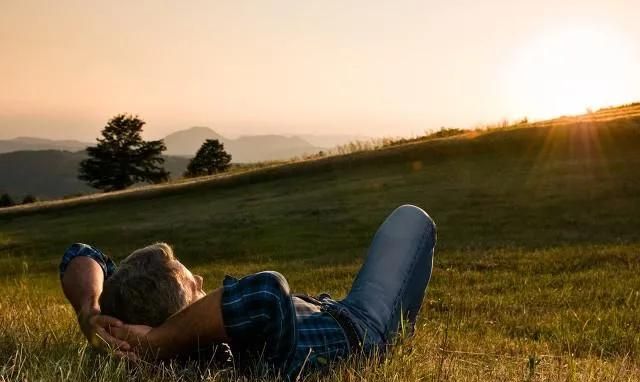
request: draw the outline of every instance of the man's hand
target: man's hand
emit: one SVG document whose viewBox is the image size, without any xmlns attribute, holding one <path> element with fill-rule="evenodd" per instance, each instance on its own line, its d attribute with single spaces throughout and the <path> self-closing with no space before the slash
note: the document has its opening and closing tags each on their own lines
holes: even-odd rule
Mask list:
<svg viewBox="0 0 640 382">
<path fill-rule="evenodd" d="M 122 327 L 123 323 L 119 320 L 113 317 L 100 314 L 100 311 L 94 308 L 86 308 L 79 311 L 78 316 L 78 320 L 81 330 L 92 346 L 104 350 L 130 351 L 130 344 L 115 337 L 110 334 L 110 329 Z"/>
<path fill-rule="evenodd" d="M 129 359 L 128 353 L 134 352 L 138 356 L 145 358 L 152 358 L 156 355 L 158 350 L 149 339 L 149 334 L 153 327 L 142 325 L 133 325 L 123 324 L 125 325 L 113 326 L 110 327 L 110 332 L 117 340 L 128 344 L 129 348 L 125 353 Z"/>
</svg>

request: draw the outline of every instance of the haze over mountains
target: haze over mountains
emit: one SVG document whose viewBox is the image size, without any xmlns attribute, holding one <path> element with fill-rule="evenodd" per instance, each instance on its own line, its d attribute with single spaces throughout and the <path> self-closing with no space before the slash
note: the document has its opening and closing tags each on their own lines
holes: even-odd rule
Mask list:
<svg viewBox="0 0 640 382">
<path fill-rule="evenodd" d="M 279 135 L 265 135 L 245 136 L 234 139 L 227 138 L 206 127 L 194 127 L 168 135 L 164 140 L 167 147 L 166 155 L 193 156 L 203 142 L 207 139 L 217 139 L 223 143 L 226 151 L 232 154 L 232 162 L 243 163 L 270 160 L 282 160 L 305 154 L 314 153 L 326 148 L 315 146 L 298 137 L 290 137 Z"/>
<path fill-rule="evenodd" d="M 6 140 L 0 140 L 0 153 L 29 150 L 29 151 L 38 150 L 62 150 L 74 152 L 82 150 L 91 145 L 91 143 L 77 141 L 75 140 L 54 140 L 41 138 L 25 137 L 18 137 L 18 138 Z"/>
<path fill-rule="evenodd" d="M 231 139 L 223 136 L 208 127 L 194 127 L 178 131 L 163 138 L 168 149 L 163 154 L 190 157 L 194 156 L 201 144 L 207 139 L 217 139 L 224 143 L 226 150 L 232 154 L 234 163 L 242 163 L 273 160 L 283 160 L 300 155 L 313 153 L 357 140 L 365 140 L 369 137 L 353 135 L 308 135 L 290 136 L 270 134 L 242 136 L 236 139 Z M 83 150 L 88 146 L 94 145 L 96 142 L 83 142 L 75 140 L 56 140 L 28 137 L 21 137 L 13 139 L 0 140 L 0 153 L 30 150 L 62 150 L 74 152 Z"/>
<path fill-rule="evenodd" d="M 366 136 L 345 134 L 324 135 L 320 134 L 316 135 L 309 134 L 289 136 L 272 134 L 243 136 L 233 139 L 225 137 L 208 127 L 194 127 L 173 133 L 164 138 L 167 148 L 166 155 L 193 156 L 203 142 L 207 139 L 217 139 L 223 143 L 226 151 L 232 154 L 232 163 L 242 163 L 272 160 L 285 160 L 297 156 L 314 153 L 358 140 L 366 140 L 371 138 Z"/>
</svg>

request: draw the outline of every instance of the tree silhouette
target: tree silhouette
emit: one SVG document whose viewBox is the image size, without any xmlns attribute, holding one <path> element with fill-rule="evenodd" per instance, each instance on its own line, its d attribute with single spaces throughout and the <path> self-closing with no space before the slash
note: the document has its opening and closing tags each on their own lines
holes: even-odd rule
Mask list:
<svg viewBox="0 0 640 382">
<path fill-rule="evenodd" d="M 12 197 L 7 193 L 3 193 L 5 194 L 0 195 L 0 207 L 10 207 L 15 205 L 16 204 Z"/>
<path fill-rule="evenodd" d="M 164 161 L 160 154 L 167 149 L 162 140 L 154 141 L 144 141 L 141 136 L 142 129 L 145 123 L 136 116 L 121 114 L 110 119 L 102 132 L 102 138 L 98 138 L 96 147 L 87 147 L 89 158 L 84 160 L 80 164 L 80 170 L 79 179 L 85 181 L 92 187 L 106 191 L 122 190 L 138 182 L 159 183 L 168 180 L 169 173 L 165 171 L 162 165 Z"/>
<path fill-rule="evenodd" d="M 185 173 L 185 177 L 192 177 L 204 175 L 210 175 L 225 171 L 229 168 L 232 157 L 224 149 L 224 145 L 216 139 L 207 139 L 202 145 L 196 154 L 196 155 L 190 162 Z"/>
<path fill-rule="evenodd" d="M 27 195 L 23 197 L 22 204 L 27 204 L 34 203 L 38 201 L 37 197 L 31 194 L 27 194 Z"/>
</svg>

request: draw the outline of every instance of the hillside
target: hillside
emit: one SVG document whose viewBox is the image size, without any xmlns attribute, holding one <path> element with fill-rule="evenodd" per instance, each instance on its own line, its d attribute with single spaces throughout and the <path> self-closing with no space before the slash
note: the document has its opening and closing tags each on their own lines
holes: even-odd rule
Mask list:
<svg viewBox="0 0 640 382">
<path fill-rule="evenodd" d="M 231 176 L 0 212 L 0 322 L 4 323 L 0 353 L 0 369 L 10 370 L 9 379 L 52 379 L 61 364 L 73 371 L 68 380 L 88 380 L 97 374 L 113 380 L 144 379 L 161 380 L 198 378 L 197 373 L 174 366 L 159 369 L 142 366 L 132 370 L 99 357 L 99 362 L 77 355 L 81 342 L 72 313 L 58 289 L 56 266 L 63 249 L 74 241 L 92 243 L 119 260 L 136 248 L 158 240 L 170 242 L 182 261 L 204 277 L 206 290 L 218 287 L 224 274 L 240 275 L 263 269 L 275 269 L 287 275 L 293 291 L 311 293 L 330 292 L 336 299 L 344 296 L 378 225 L 393 208 L 406 202 L 425 208 L 438 224 L 438 239 L 434 270 L 415 338 L 395 352 L 387 363 L 365 367 L 350 363 L 326 380 L 408 381 L 639 380 L 640 376 L 640 216 L 640 177 L 640 118 L 630 108 L 613 119 L 593 115 L 534 126 L 524 125 L 471 133 L 451 138 L 412 142 L 379 150 L 289 164 Z M 218 380 L 234 381 L 234 374 L 221 373 Z M 47 323 L 36 318 L 47 315 Z"/>
<path fill-rule="evenodd" d="M 467 136 L 424 142 L 418 142 L 385 149 L 286 165 L 200 182 L 173 185 L 117 195 L 104 195 L 107 199 L 122 200 L 126 204 L 139 198 L 148 199 L 181 196 L 190 204 L 198 204 L 200 199 L 207 200 L 210 195 L 251 184 L 243 193 L 247 193 L 263 184 L 281 189 L 289 188 L 293 198 L 297 190 L 315 188 L 330 189 L 340 183 L 366 188 L 368 194 L 380 194 L 387 201 L 394 192 L 403 195 L 407 188 L 414 191 L 418 185 L 437 180 L 460 188 L 458 192 L 469 192 L 468 188 L 478 189 L 483 183 L 496 186 L 503 198 L 524 197 L 527 203 L 533 202 L 530 191 L 564 194 L 569 191 L 577 193 L 584 192 L 581 201 L 608 184 L 595 184 L 593 188 L 584 188 L 589 184 L 570 183 L 573 177 L 589 177 L 583 181 L 602 179 L 615 183 L 611 187 L 622 187 L 623 191 L 635 187 L 635 177 L 625 179 L 620 176 L 632 170 L 640 155 L 637 151 L 640 117 L 600 123 L 584 123 L 547 127 L 525 127 L 476 135 L 471 133 Z M 456 177 L 471 180 L 479 178 L 481 174 L 488 176 L 476 185 L 451 181 Z M 100 204 L 92 200 L 71 203 L 87 203 L 98 209 Z M 443 179 L 434 179 L 433 171 L 443 175 Z M 468 202 L 468 198 L 461 198 L 457 203 Z M 489 198 L 494 203 L 502 198 Z M 547 177 L 546 171 L 556 170 Z M 386 205 L 381 200 L 376 205 Z M 490 173 L 479 172 L 482 168 Z M 362 180 L 350 182 L 351 178 Z"/>
<path fill-rule="evenodd" d="M 79 163 L 87 157 L 84 151 L 74 152 L 55 150 L 43 150 L 41 151 L 19 151 L 0 154 L 0 193 L 8 192 L 14 199 L 19 200 L 29 193 L 41 199 L 61 198 L 65 196 L 98 192 L 77 178 L 78 174 Z M 171 174 L 173 179 L 181 177 L 187 166 L 189 159 L 178 157 L 165 157 L 165 167 Z"/>
</svg>

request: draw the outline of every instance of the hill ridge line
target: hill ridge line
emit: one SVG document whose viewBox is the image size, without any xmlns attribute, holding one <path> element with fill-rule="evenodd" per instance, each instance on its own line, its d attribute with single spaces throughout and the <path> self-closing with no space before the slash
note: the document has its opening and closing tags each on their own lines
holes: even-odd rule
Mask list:
<svg viewBox="0 0 640 382">
<path fill-rule="evenodd" d="M 276 170 L 283 173 L 275 178 L 286 176 L 288 171 L 294 172 L 302 167 L 312 164 L 328 166 L 345 162 L 365 160 L 369 156 L 388 155 L 389 153 L 409 149 L 418 145 L 436 145 L 444 141 L 453 141 L 474 140 L 499 134 L 504 134 L 522 130 L 530 130 L 547 129 L 553 127 L 567 127 L 573 125 L 586 123 L 599 125 L 615 120 L 640 118 L 640 103 L 614 109 L 608 108 L 589 114 L 573 116 L 564 116 L 549 120 L 491 128 L 485 131 L 470 130 L 462 134 L 449 137 L 433 138 L 428 139 L 422 138 L 411 139 L 372 150 L 365 150 L 322 157 L 317 157 L 288 162 L 280 162 L 242 171 L 181 180 L 173 182 L 154 185 L 146 185 L 109 193 L 96 193 L 65 199 L 61 199 L 39 202 L 0 209 L 0 216 L 7 216 L 42 212 L 55 209 L 88 205 L 94 203 L 122 200 L 139 197 L 154 197 L 199 187 L 233 185 L 236 180 L 239 184 L 244 180 L 251 184 L 251 176 L 267 176 Z M 615 117 L 598 119 L 600 113 L 607 115 L 615 111 Z"/>
</svg>

